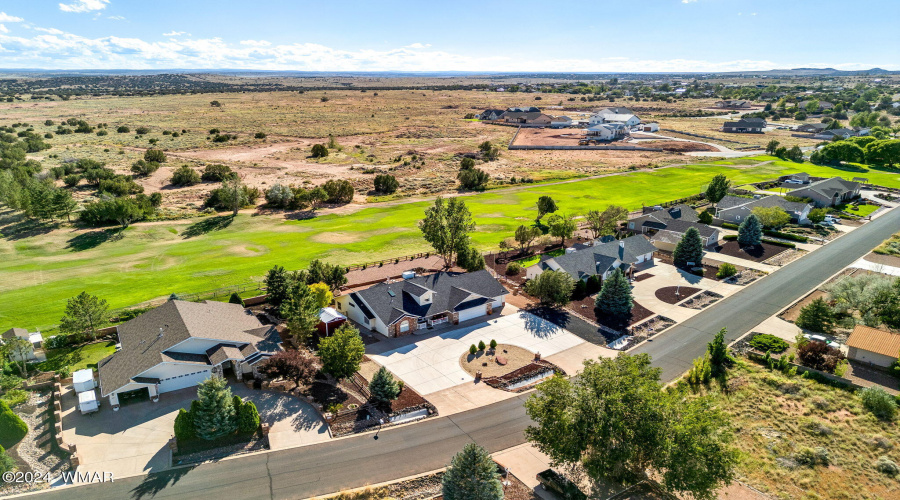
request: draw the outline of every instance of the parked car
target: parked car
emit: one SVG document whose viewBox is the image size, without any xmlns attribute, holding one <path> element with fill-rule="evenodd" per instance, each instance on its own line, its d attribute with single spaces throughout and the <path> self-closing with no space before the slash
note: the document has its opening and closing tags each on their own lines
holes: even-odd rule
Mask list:
<svg viewBox="0 0 900 500">
<path fill-rule="evenodd" d="M 784 181 L 784 184 L 800 184 L 804 183 L 800 180 L 796 179 L 788 179 Z"/>
</svg>

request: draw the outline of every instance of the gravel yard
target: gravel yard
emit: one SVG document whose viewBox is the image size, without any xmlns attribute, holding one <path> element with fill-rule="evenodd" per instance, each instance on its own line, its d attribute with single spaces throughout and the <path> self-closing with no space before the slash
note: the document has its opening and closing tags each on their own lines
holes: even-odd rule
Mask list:
<svg viewBox="0 0 900 500">
<path fill-rule="evenodd" d="M 528 365 L 534 358 L 534 353 L 526 349 L 508 344 L 498 344 L 496 350 L 487 349 L 483 351 L 479 351 L 474 355 L 465 352 L 460 358 L 460 364 L 465 371 L 474 377 L 479 370 L 483 378 L 501 376 Z M 501 360 L 505 363 L 500 364 Z"/>
</svg>

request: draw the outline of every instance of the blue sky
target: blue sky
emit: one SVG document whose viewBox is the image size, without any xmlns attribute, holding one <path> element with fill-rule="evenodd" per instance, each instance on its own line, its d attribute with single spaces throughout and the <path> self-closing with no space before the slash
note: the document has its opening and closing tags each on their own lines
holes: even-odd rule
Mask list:
<svg viewBox="0 0 900 500">
<path fill-rule="evenodd" d="M 722 71 L 825 66 L 851 70 L 875 67 L 900 70 L 900 35 L 896 29 L 900 8 L 898 0 L 715 0 L 571 1 L 567 0 L 471 1 L 358 1 L 218 0 L 56 0 L 0 0 L 0 68 L 89 69 L 236 69 L 334 71 L 644 71 Z"/>
</svg>

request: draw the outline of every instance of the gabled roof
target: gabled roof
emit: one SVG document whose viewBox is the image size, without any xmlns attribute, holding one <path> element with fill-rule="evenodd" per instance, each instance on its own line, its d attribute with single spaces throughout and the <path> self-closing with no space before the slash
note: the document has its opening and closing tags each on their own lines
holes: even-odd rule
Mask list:
<svg viewBox="0 0 900 500">
<path fill-rule="evenodd" d="M 678 219 L 693 222 L 699 221 L 699 215 L 695 209 L 689 205 L 685 204 L 679 204 L 672 207 L 666 208 L 659 210 L 655 210 L 651 207 L 645 207 L 644 211 L 644 215 L 631 220 L 635 222 L 645 217 L 650 216 L 658 220 L 665 219 Z"/>
<path fill-rule="evenodd" d="M 725 211 L 739 207 L 751 210 L 757 207 L 763 207 L 767 208 L 774 207 L 779 207 L 788 212 L 793 212 L 800 213 L 810 204 L 806 203 L 786 201 L 783 197 L 775 195 L 771 195 L 763 197 L 757 199 L 745 198 L 728 195 L 717 204 L 717 211 Z"/>
<path fill-rule="evenodd" d="M 765 124 L 763 121 L 763 123 L 741 119 L 736 122 L 725 122 L 723 127 L 728 128 L 764 128 Z"/>
<path fill-rule="evenodd" d="M 537 119 L 541 117 L 551 118 L 547 115 L 539 111 L 515 112 L 508 111 L 503 114 L 502 118 L 507 119 L 523 119 L 529 121 Z"/>
<path fill-rule="evenodd" d="M 325 323 L 329 323 L 337 321 L 346 320 L 345 316 L 333 308 L 331 307 L 325 307 L 320 310 L 319 314 L 319 318 L 321 322 Z"/>
<path fill-rule="evenodd" d="M 12 328 L 2 333 L 2 338 L 8 340 L 14 338 L 28 338 L 28 333 L 27 329 L 21 328 Z"/>
<path fill-rule="evenodd" d="M 118 334 L 122 349 L 98 363 L 103 397 L 132 382 L 133 378 L 162 362 L 200 363 L 200 359 L 189 354 L 177 352 L 177 345 L 191 338 L 213 339 L 236 345 L 251 344 L 265 344 L 265 351 L 277 350 L 278 341 L 273 339 L 274 326 L 263 326 L 254 315 L 237 304 L 209 301 L 198 303 L 176 300 L 171 300 L 117 327 Z"/>
<path fill-rule="evenodd" d="M 457 310 L 460 305 L 478 298 L 493 298 L 508 293 L 502 285 L 485 270 L 470 273 L 462 273 L 442 272 L 395 282 L 379 284 L 350 294 L 351 298 L 364 311 L 369 310 L 373 316 L 380 318 L 387 326 L 406 316 L 424 317 L 444 312 Z M 416 298 L 420 296 L 423 289 L 433 291 L 432 301 L 420 305 Z"/>
<path fill-rule="evenodd" d="M 824 130 L 818 133 L 820 135 L 833 136 L 852 136 L 856 135 L 855 131 L 845 128 L 840 128 L 838 129 Z"/>
<path fill-rule="evenodd" d="M 897 358 L 900 353 L 900 335 L 885 331 L 861 325 L 857 325 L 849 337 L 846 344 L 847 346 L 872 352 L 893 358 Z"/>
<path fill-rule="evenodd" d="M 860 187 L 860 183 L 845 180 L 839 177 L 833 177 L 833 178 L 817 181 L 792 191 L 787 194 L 801 193 L 808 190 L 818 193 L 828 198 L 832 198 L 837 194 L 841 194 L 854 191 Z"/>
<path fill-rule="evenodd" d="M 705 224 L 685 220 L 673 219 L 664 219 L 655 225 L 652 221 L 643 223 L 649 227 L 654 227 L 660 230 L 664 230 L 682 235 L 690 228 L 696 228 L 702 237 L 709 238 L 717 233 L 717 229 Z"/>
<path fill-rule="evenodd" d="M 628 108 L 624 107 L 607 107 L 603 108 L 599 108 L 593 113 L 602 115 L 605 114 L 634 114 L 633 111 Z"/>
<path fill-rule="evenodd" d="M 636 235 L 622 240 L 615 240 L 593 246 L 583 247 L 573 252 L 548 259 L 544 262 L 554 261 L 561 268 L 573 277 L 577 279 L 606 272 L 617 260 L 628 265 L 637 263 L 640 256 L 655 252 L 657 250 L 644 235 Z"/>
</svg>

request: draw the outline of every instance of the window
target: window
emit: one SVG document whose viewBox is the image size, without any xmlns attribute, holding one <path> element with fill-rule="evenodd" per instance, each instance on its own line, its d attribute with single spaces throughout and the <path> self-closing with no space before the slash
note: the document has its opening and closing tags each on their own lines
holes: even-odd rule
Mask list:
<svg viewBox="0 0 900 500">
<path fill-rule="evenodd" d="M 400 325 L 400 332 L 402 333 L 407 332 L 411 329 L 410 328 L 409 322 L 405 321 Z"/>
<path fill-rule="evenodd" d="M 342 306 L 340 302 L 335 303 L 337 304 L 337 309 L 340 310 L 342 309 Z"/>
</svg>

